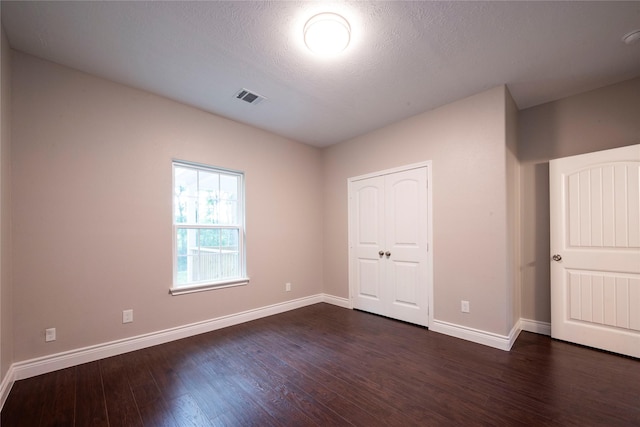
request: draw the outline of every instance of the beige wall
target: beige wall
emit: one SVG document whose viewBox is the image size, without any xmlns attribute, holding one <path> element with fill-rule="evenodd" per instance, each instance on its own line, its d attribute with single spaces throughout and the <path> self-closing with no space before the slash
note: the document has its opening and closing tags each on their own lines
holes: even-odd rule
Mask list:
<svg viewBox="0 0 640 427">
<path fill-rule="evenodd" d="M 3 28 L 0 29 L 1 46 L 0 51 L 1 58 L 0 63 L 1 68 L 0 73 L 1 80 L 0 93 L 0 382 L 3 380 L 13 360 L 12 294 L 11 273 L 11 178 L 11 51 Z"/>
<path fill-rule="evenodd" d="M 521 111 L 519 117 L 518 147 L 521 164 L 521 182 L 522 204 L 521 208 L 522 236 L 521 262 L 522 266 L 522 318 L 550 323 L 549 244 L 549 194 L 548 161 L 557 158 L 640 143 L 640 77 L 631 80 Z"/>
<path fill-rule="evenodd" d="M 320 150 L 153 95 L 96 78 L 22 53 L 13 52 L 13 188 L 15 360 L 22 361 L 39 356 L 170 328 L 323 292 L 322 260 L 321 157 Z M 171 158 L 193 161 L 245 171 L 246 183 L 249 285 L 179 296 L 168 295 L 172 277 Z M 57 342 L 44 343 L 44 329 L 57 327 Z M 122 325 L 122 309 L 134 309 L 134 323 Z M 284 292 L 284 282 L 292 282 L 293 292 Z"/>
<path fill-rule="evenodd" d="M 325 293 L 348 298 L 347 179 L 354 176 L 427 160 L 433 160 L 433 228 L 435 319 L 504 335 L 510 331 L 512 302 L 506 262 L 508 257 L 506 166 L 506 87 L 499 87 L 450 104 L 323 150 L 324 186 L 324 271 Z M 466 314 L 460 312 L 461 299 L 470 300 L 471 312 Z"/>
</svg>

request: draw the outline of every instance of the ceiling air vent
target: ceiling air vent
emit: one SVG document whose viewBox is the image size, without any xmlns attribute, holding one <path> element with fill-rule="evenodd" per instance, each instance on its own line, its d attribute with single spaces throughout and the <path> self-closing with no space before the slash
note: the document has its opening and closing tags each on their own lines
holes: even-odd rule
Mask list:
<svg viewBox="0 0 640 427">
<path fill-rule="evenodd" d="M 243 88 L 236 93 L 235 97 L 250 104 L 255 105 L 259 104 L 267 98 Z"/>
</svg>

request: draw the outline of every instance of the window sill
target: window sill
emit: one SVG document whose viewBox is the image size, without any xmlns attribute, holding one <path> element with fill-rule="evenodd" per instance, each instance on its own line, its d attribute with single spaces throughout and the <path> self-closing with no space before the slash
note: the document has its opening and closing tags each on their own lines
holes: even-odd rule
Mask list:
<svg viewBox="0 0 640 427">
<path fill-rule="evenodd" d="M 176 287 L 170 288 L 169 293 L 174 296 L 192 293 L 199 292 L 214 290 L 224 288 L 247 285 L 250 279 L 248 277 L 228 281 L 211 283 L 191 285 L 189 286 Z"/>
</svg>

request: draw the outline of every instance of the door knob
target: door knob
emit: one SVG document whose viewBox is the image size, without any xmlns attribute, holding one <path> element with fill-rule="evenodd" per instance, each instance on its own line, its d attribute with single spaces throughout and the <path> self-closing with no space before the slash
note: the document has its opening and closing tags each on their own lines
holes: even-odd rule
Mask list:
<svg viewBox="0 0 640 427">
<path fill-rule="evenodd" d="M 391 254 L 388 250 L 385 255 L 388 257 L 390 257 Z"/>
<path fill-rule="evenodd" d="M 378 252 L 379 256 L 383 256 L 384 254 L 384 252 L 382 251 L 380 251 Z"/>
<path fill-rule="evenodd" d="M 553 260 L 556 261 L 561 261 L 562 259 L 561 255 L 557 254 L 554 254 L 552 257 Z"/>
</svg>

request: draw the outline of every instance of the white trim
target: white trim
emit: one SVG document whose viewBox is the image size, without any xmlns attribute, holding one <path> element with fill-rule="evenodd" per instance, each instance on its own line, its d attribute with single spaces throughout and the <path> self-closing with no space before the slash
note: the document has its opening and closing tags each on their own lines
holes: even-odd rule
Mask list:
<svg viewBox="0 0 640 427">
<path fill-rule="evenodd" d="M 427 328 L 431 325 L 434 320 L 434 313 L 435 301 L 434 290 L 435 286 L 434 277 L 434 251 L 433 216 L 433 165 L 431 160 L 421 163 L 426 165 L 427 169 L 427 213 L 428 217 L 427 222 L 427 226 L 428 238 L 427 242 L 428 246 L 428 256 L 427 260 L 428 264 L 428 321 Z"/>
<path fill-rule="evenodd" d="M 519 335 L 522 330 L 520 322 L 520 320 L 518 320 L 513 326 L 509 334 L 508 339 L 508 350 L 510 351 L 517 339 Z"/>
<path fill-rule="evenodd" d="M 433 320 L 429 329 L 432 331 L 441 333 L 469 341 L 508 351 L 510 350 L 517 339 L 521 331 L 525 331 L 539 334 L 549 336 L 551 335 L 551 323 L 521 318 L 513 327 L 508 336 L 501 335 L 447 322 L 437 320 Z"/>
<path fill-rule="evenodd" d="M 480 330 L 464 326 L 438 320 L 434 320 L 429 327 L 429 330 L 484 345 L 506 351 L 509 351 L 520 333 L 519 321 L 514 325 L 508 336 L 498 334 Z"/>
<path fill-rule="evenodd" d="M 246 311 L 164 330 L 82 348 L 14 363 L 9 371 L 13 370 L 12 378 L 7 374 L 5 380 L 11 382 L 85 363 L 129 352 L 212 331 L 269 316 L 310 305 L 322 302 L 324 298 L 323 294 L 315 295 Z"/>
<path fill-rule="evenodd" d="M 551 334 L 551 322 L 544 322 L 528 319 L 520 318 L 520 326 L 522 330 L 534 333 L 550 336 Z"/>
<path fill-rule="evenodd" d="M 14 369 L 13 365 L 11 365 L 1 383 L 0 384 L 0 410 L 2 409 L 7 398 L 15 381 L 15 376 Z"/>
<path fill-rule="evenodd" d="M 331 295 L 327 294 L 322 294 L 323 300 L 323 302 L 338 306 L 343 308 L 352 309 L 353 307 L 350 300 L 348 298 L 344 298 Z"/>
<path fill-rule="evenodd" d="M 433 161 L 429 160 L 427 161 L 421 162 L 393 168 L 374 172 L 366 174 L 348 178 L 348 182 L 351 182 L 371 178 L 383 175 L 387 175 L 395 173 L 400 172 L 426 167 L 430 168 Z"/>
<path fill-rule="evenodd" d="M 217 289 L 246 285 L 250 282 L 250 278 L 240 278 L 228 281 L 209 283 L 197 285 L 187 285 L 179 287 L 174 287 L 169 289 L 169 293 L 174 296 Z"/>
</svg>

